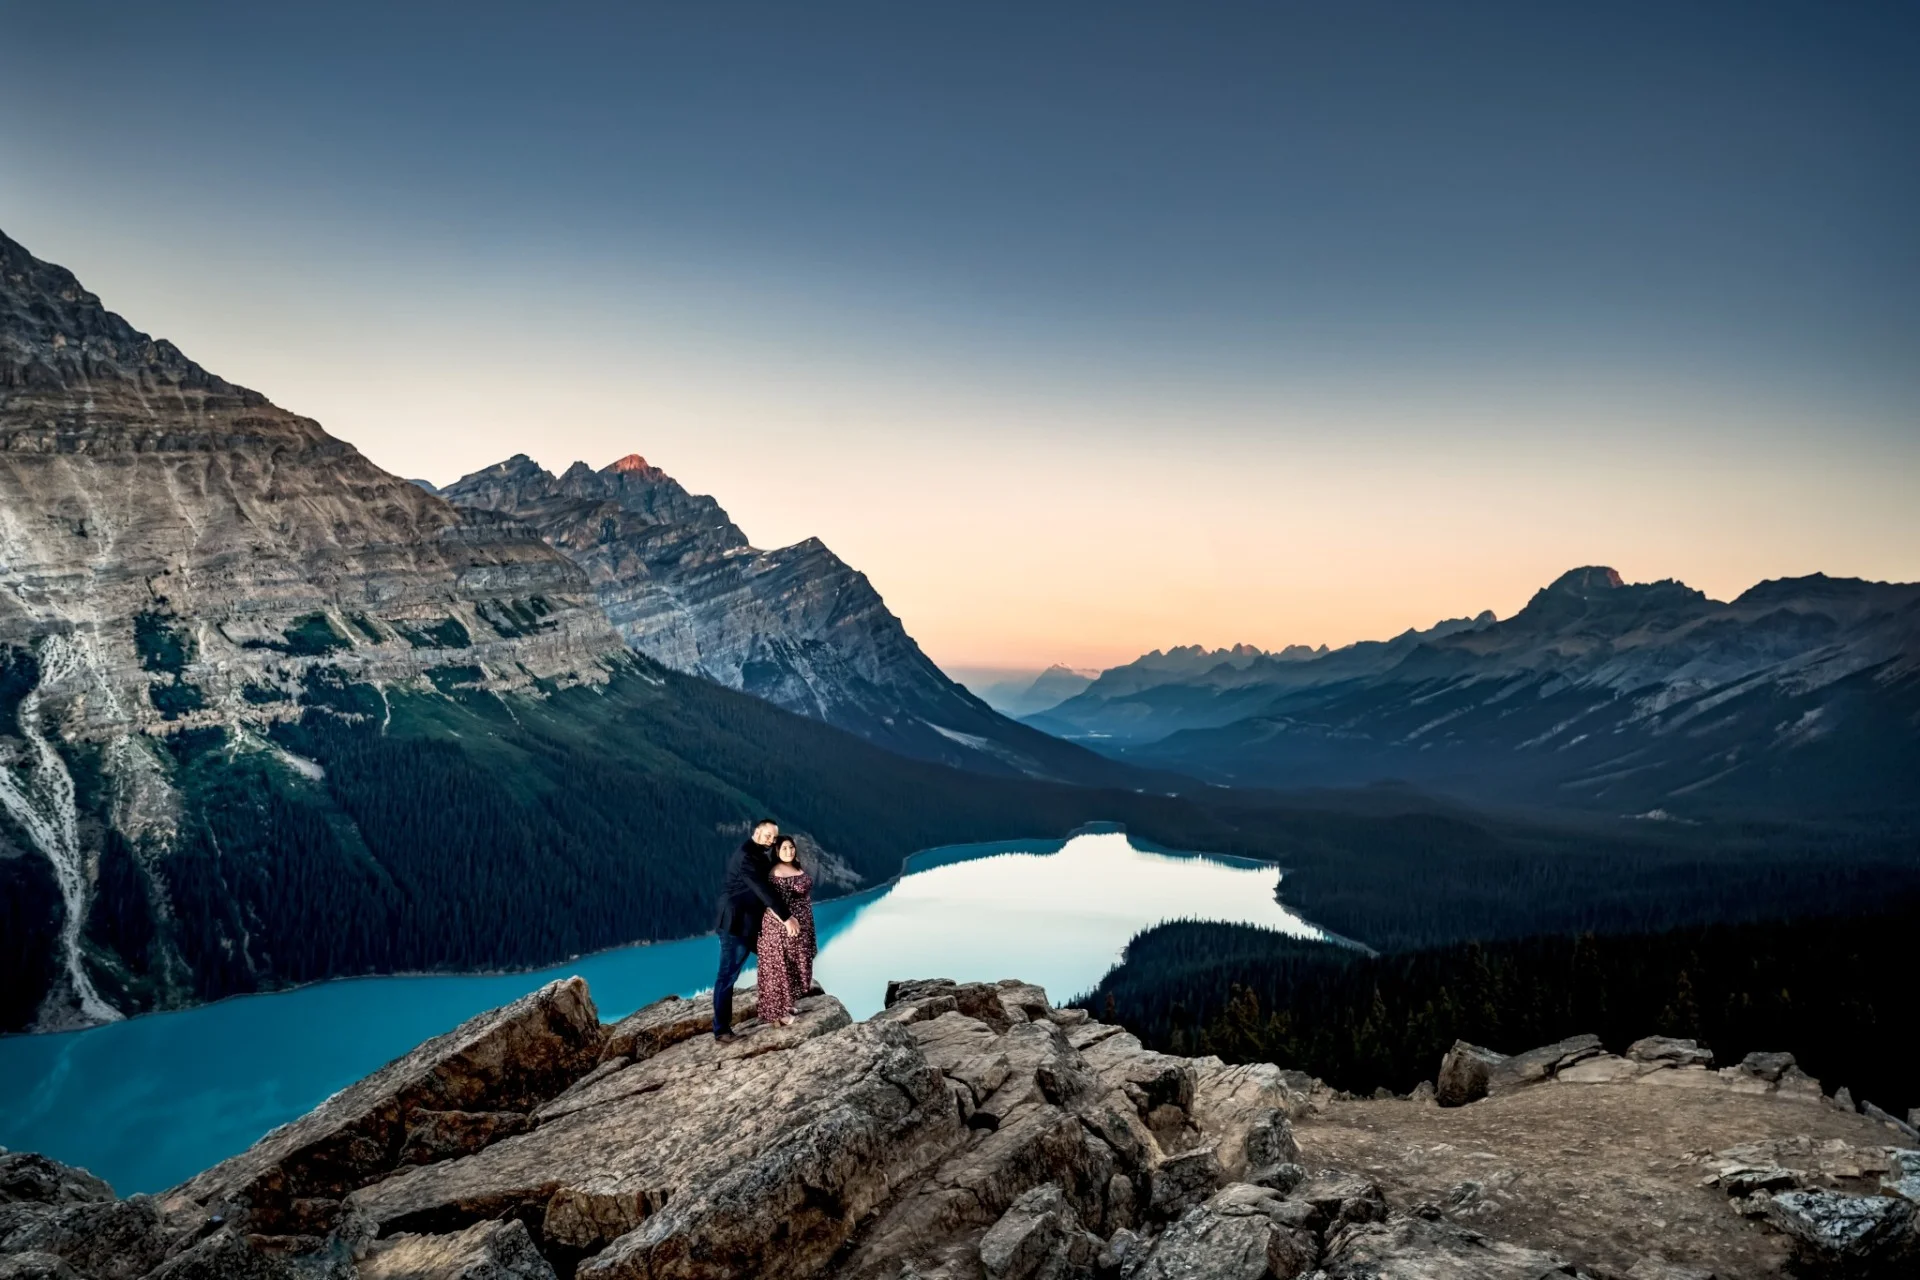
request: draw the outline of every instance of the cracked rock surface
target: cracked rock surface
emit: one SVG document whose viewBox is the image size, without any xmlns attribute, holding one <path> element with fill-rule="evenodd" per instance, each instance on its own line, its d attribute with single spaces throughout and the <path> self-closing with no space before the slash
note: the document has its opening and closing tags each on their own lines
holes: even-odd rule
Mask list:
<svg viewBox="0 0 1920 1280">
<path fill-rule="evenodd" d="M 569 978 L 435 1038 L 242 1153 L 161 1196 L 116 1199 L 98 1179 L 32 1155 L 0 1156 L 0 1279 L 68 1280 L 704 1280 L 767 1276 L 845 1280 L 1471 1280 L 1684 1280 L 1778 1275 L 1792 1256 L 1811 1266 L 1904 1266 L 1918 1206 L 1901 1193 L 1920 1156 L 1869 1141 L 1890 1131 L 1867 1117 L 1748 1087 L 1645 1088 L 1642 1068 L 1719 1080 L 1684 1043 L 1641 1044 L 1626 1075 L 1580 1075 L 1605 1052 L 1583 1039 L 1520 1056 L 1508 1078 L 1539 1077 L 1466 1106 L 1347 1098 L 1294 1071 L 1161 1054 L 1022 983 L 896 982 L 884 1012 L 857 1024 L 830 994 L 804 997 L 791 1027 L 759 1024 L 751 990 L 738 995 L 739 1039 L 722 1046 L 705 1033 L 712 1000 L 670 998 L 603 1027 L 583 982 Z"/>
</svg>

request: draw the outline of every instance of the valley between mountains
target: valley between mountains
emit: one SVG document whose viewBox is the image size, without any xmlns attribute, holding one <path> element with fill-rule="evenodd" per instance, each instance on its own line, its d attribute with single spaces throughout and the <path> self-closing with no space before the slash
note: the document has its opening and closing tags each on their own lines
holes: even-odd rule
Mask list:
<svg viewBox="0 0 1920 1280">
<path fill-rule="evenodd" d="M 722 508 L 638 456 L 554 475 L 519 455 L 436 491 L 385 472 L 317 424 L 217 375 L 113 313 L 70 273 L 0 236 L 0 1031 L 53 1031 L 347 975 L 535 968 L 615 945 L 705 933 L 725 847 L 762 811 L 800 833 L 825 893 L 875 886 L 917 851 L 957 842 L 1062 837 L 1091 821 L 1118 822 L 1140 840 L 1278 863 L 1288 904 L 1326 931 L 1384 953 L 1587 931 L 1626 936 L 1702 925 L 1872 913 L 1920 894 L 1920 719 L 1915 636 L 1920 587 L 1816 578 L 1767 583 L 1724 605 L 1676 583 L 1630 585 L 1602 568 L 1569 573 L 1508 620 L 1484 613 L 1344 650 L 1176 650 L 1098 675 L 1050 673 L 1063 701 L 1020 722 L 996 712 L 933 665 L 863 575 L 818 541 L 762 550 Z M 1223 969 L 1181 969 L 1191 1000 L 1158 1031 L 1196 1035 L 1230 1009 Z"/>
</svg>

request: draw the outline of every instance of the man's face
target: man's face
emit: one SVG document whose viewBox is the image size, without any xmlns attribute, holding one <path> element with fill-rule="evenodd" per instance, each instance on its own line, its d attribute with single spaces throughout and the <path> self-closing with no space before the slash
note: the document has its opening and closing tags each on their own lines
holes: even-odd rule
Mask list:
<svg viewBox="0 0 1920 1280">
<path fill-rule="evenodd" d="M 761 823 L 753 829 L 752 837 L 755 843 L 762 846 L 770 846 L 777 837 L 779 829 L 775 823 Z"/>
</svg>

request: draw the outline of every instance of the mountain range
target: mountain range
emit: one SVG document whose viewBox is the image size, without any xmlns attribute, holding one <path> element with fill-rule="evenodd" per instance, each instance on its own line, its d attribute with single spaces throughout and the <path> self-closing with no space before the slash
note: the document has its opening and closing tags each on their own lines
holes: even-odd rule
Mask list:
<svg viewBox="0 0 1920 1280">
<path fill-rule="evenodd" d="M 1093 782 L 1122 782 L 1123 773 L 1092 753 L 1010 720 L 946 676 L 919 648 L 867 579 L 815 538 L 774 550 L 757 549 L 713 497 L 691 494 L 668 474 L 633 454 L 597 471 L 579 461 L 557 477 L 521 454 L 444 486 L 439 494 L 459 506 L 512 517 L 530 527 L 583 570 L 610 622 L 633 649 L 676 671 L 697 675 L 851 732 L 901 754 L 983 772 Z"/>
<path fill-rule="evenodd" d="M 1255 659 L 1103 698 L 1102 682 L 1033 721 L 1099 745 L 1121 758 L 1176 769 L 1221 783 L 1280 787 L 1355 786 L 1395 778 L 1481 802 L 1558 806 L 1681 820 L 1727 812 L 1823 819 L 1910 812 L 1920 806 L 1920 586 L 1814 576 L 1763 582 L 1725 603 L 1673 580 L 1630 585 L 1609 567 L 1584 567 L 1564 574 L 1504 621 L 1487 614 L 1292 664 Z"/>
<path fill-rule="evenodd" d="M 680 936 L 706 929 L 724 847 L 754 814 L 774 811 L 814 840 L 822 878 L 840 888 L 892 876 L 905 853 L 939 843 L 1064 831 L 1131 806 L 1131 795 L 1035 782 L 1027 773 L 1129 780 L 1146 775 L 997 716 L 938 676 L 863 580 L 817 545 L 755 553 L 711 500 L 694 498 L 649 467 L 574 473 L 539 527 L 479 505 L 485 485 L 470 477 L 460 506 L 383 471 L 317 425 L 219 377 L 111 312 L 71 274 L 0 235 L 0 976 L 0 1030 L 52 1029 L 343 974 L 532 965 L 636 939 Z M 965 759 L 982 773 L 916 761 L 724 685 L 785 697 L 921 756 Z M 632 649 L 621 633 L 656 621 L 667 663 Z M 759 648 L 733 626 L 789 627 L 790 645 Z"/>
</svg>

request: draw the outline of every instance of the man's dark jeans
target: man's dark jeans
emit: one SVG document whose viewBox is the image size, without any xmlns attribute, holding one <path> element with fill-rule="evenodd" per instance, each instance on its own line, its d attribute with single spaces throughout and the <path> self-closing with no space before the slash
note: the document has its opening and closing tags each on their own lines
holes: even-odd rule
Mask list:
<svg viewBox="0 0 1920 1280">
<path fill-rule="evenodd" d="M 713 1032 L 717 1035 L 731 1032 L 732 1022 L 733 987 L 754 951 L 748 941 L 723 931 L 720 935 L 719 967 L 714 990 Z"/>
</svg>

